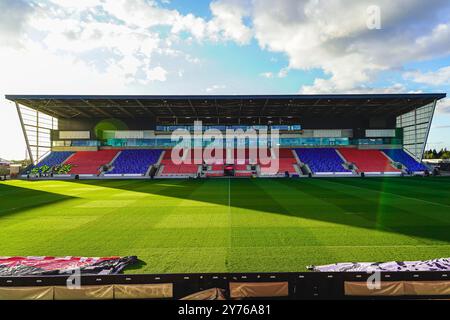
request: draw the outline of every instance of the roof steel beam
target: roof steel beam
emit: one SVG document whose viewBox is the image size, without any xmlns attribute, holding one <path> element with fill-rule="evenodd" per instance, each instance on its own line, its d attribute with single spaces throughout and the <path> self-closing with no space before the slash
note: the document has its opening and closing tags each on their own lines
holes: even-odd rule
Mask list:
<svg viewBox="0 0 450 320">
<path fill-rule="evenodd" d="M 100 113 L 110 118 L 113 117 L 111 114 L 101 109 L 100 108 L 93 105 L 88 101 L 83 99 L 84 100 L 80 100 L 83 102 L 94 110 L 95 110 Z"/>
<path fill-rule="evenodd" d="M 137 99 L 135 100 L 136 102 L 144 111 L 153 116 L 155 116 L 155 114 L 145 106 Z"/>
<path fill-rule="evenodd" d="M 117 108 L 121 111 L 126 114 L 130 117 L 135 118 L 135 115 L 134 115 L 123 107 L 117 104 L 113 101 L 110 99 L 106 100 L 109 102 L 113 105 L 113 106 Z"/>
</svg>

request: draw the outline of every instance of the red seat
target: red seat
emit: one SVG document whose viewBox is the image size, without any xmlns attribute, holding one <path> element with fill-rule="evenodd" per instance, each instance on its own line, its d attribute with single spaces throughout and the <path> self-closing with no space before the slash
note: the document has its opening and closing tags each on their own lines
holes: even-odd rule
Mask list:
<svg viewBox="0 0 450 320">
<path fill-rule="evenodd" d="M 224 170 L 224 166 L 223 165 L 219 165 L 215 164 L 217 165 L 212 165 L 211 168 L 212 171 L 222 171 Z"/>
<path fill-rule="evenodd" d="M 177 174 L 179 171 L 179 166 L 173 165 L 172 166 L 169 162 L 168 164 L 164 164 L 164 167 L 163 172 L 167 174 Z"/>
<path fill-rule="evenodd" d="M 284 149 L 279 149 L 279 158 L 291 158 L 295 159 L 294 157 L 291 149 L 287 149 L 283 148 Z"/>
<path fill-rule="evenodd" d="M 220 177 L 224 176 L 223 172 L 220 173 L 216 172 L 209 172 L 205 175 L 207 175 L 207 177 Z"/>
<path fill-rule="evenodd" d="M 340 148 L 339 151 L 342 155 L 347 161 L 356 165 L 359 172 L 401 172 L 392 166 L 390 161 L 383 153 L 378 150 L 363 150 L 351 148 Z"/>
<path fill-rule="evenodd" d="M 184 153 L 187 152 L 185 159 L 191 159 L 191 164 L 185 164 L 175 165 L 171 159 L 172 150 L 167 150 L 161 163 L 164 167 L 162 174 L 189 174 L 196 173 L 198 169 L 198 164 L 194 164 L 194 158 L 195 156 L 193 148 L 192 150 L 180 151 L 180 156 L 184 156 Z M 234 161 L 231 163 L 236 171 L 235 176 L 250 176 L 253 174 L 248 170 L 247 166 L 250 162 L 249 158 L 251 153 L 249 149 L 233 149 Z M 272 159 L 272 161 L 279 161 L 279 168 L 277 172 L 279 174 L 287 171 L 291 174 L 295 174 L 297 173 L 294 166 L 297 162 L 291 149 L 279 149 L 278 159 Z M 223 159 L 216 159 L 215 163 L 212 164 L 210 171 L 223 171 L 225 169 L 223 163 L 226 163 L 226 150 L 223 150 Z M 258 158 L 260 153 L 256 152 L 256 156 L 252 154 L 252 160 L 259 164 L 261 164 Z M 270 165 L 261 165 L 261 167 L 267 167 Z M 209 173 L 207 173 L 208 176 L 213 176 Z M 218 173 L 223 176 L 223 172 Z M 269 156 L 272 153 L 268 152 Z"/>
<path fill-rule="evenodd" d="M 162 174 L 178 174 L 182 175 L 187 174 L 193 174 L 197 173 L 198 169 L 198 165 L 194 164 L 193 157 L 193 152 L 188 151 L 188 153 L 185 157 L 190 157 L 191 164 L 187 163 L 176 164 L 172 161 L 171 156 L 171 154 L 172 150 L 166 150 L 166 151 L 162 160 L 160 164 L 164 166 Z M 184 151 L 180 152 L 182 156 L 184 155 Z"/>
<path fill-rule="evenodd" d="M 100 172 L 101 166 L 105 165 L 111 162 L 120 150 L 100 150 L 98 151 L 78 151 L 71 157 L 67 160 L 66 164 L 69 164 L 73 166 L 70 172 L 72 174 L 97 174 Z"/>
<path fill-rule="evenodd" d="M 235 172 L 234 176 L 235 175 L 237 177 L 251 177 L 252 175 L 252 173 L 250 172 Z"/>
<path fill-rule="evenodd" d="M 271 159 L 272 162 L 278 160 L 278 169 L 277 173 L 279 174 L 283 174 L 287 171 L 291 174 L 297 174 L 297 173 L 294 166 L 297 162 L 297 161 L 293 154 L 291 149 L 287 149 L 283 148 L 285 149 L 279 149 L 278 159 Z M 260 164 L 261 169 L 262 168 L 268 168 L 270 167 L 270 163 L 268 164 Z"/>
</svg>

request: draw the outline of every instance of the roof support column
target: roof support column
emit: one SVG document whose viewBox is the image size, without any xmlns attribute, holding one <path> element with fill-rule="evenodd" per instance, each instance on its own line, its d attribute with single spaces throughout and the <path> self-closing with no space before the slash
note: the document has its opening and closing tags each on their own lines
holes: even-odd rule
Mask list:
<svg viewBox="0 0 450 320">
<path fill-rule="evenodd" d="M 423 160 L 423 156 L 426 148 L 427 140 L 428 142 L 429 133 L 431 129 L 431 125 L 433 120 L 436 107 L 437 103 L 437 100 L 434 100 L 430 117 L 427 127 L 426 134 L 421 153 L 420 161 L 421 161 Z"/>
<path fill-rule="evenodd" d="M 32 155 L 30 144 L 28 138 L 23 120 L 22 114 L 18 103 L 16 101 L 15 103 L 16 109 L 17 111 L 21 126 L 22 130 L 25 140 L 27 148 L 28 153 L 31 161 L 32 161 L 33 164 L 35 164 L 33 154 Z"/>
<path fill-rule="evenodd" d="M 40 155 L 39 140 L 39 131 L 40 133 L 39 126 L 39 110 L 37 107 L 36 112 L 36 124 L 35 122 L 36 128 L 36 161 L 37 163 L 40 159 Z"/>
</svg>

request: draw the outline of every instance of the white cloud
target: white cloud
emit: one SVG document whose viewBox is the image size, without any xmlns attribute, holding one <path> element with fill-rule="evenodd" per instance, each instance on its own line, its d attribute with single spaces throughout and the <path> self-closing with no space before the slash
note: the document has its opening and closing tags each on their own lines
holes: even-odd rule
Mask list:
<svg viewBox="0 0 450 320">
<path fill-rule="evenodd" d="M 438 69 L 437 71 L 427 72 L 422 72 L 418 70 L 416 71 L 406 72 L 404 75 L 405 79 L 414 81 L 415 82 L 434 86 L 445 85 L 450 85 L 450 66 L 449 66 Z"/>
<path fill-rule="evenodd" d="M 431 127 L 434 129 L 450 129 L 450 125 L 438 125 L 436 126 Z"/>
<path fill-rule="evenodd" d="M 0 47 L 9 46 L 20 47 L 20 36 L 22 32 L 23 32 L 29 17 L 34 10 L 33 6 L 27 2 L 22 0 L 2 0 L 0 3 Z"/>
<path fill-rule="evenodd" d="M 157 67 L 150 69 L 148 69 L 146 73 L 148 81 L 159 81 L 163 82 L 167 80 L 167 76 L 166 78 L 168 72 L 163 68 L 159 66 L 157 66 Z"/>
<path fill-rule="evenodd" d="M 450 50 L 450 43 L 448 35 L 448 25 L 444 24 L 437 26 L 429 22 L 436 19 L 438 12 L 448 7 L 448 2 L 441 0 L 432 0 L 425 2 L 418 0 L 400 0 L 396 1 L 384 0 L 360 0 L 349 5 L 346 0 L 311 0 L 307 1 L 285 0 L 277 1 L 276 7 L 271 0 L 254 1 L 253 23 L 255 36 L 260 46 L 265 49 L 286 54 L 289 60 L 289 69 L 309 70 L 315 68 L 322 69 L 327 77 L 316 79 L 313 85 L 303 87 L 299 92 L 347 92 L 361 88 L 375 79 L 379 72 L 401 68 L 405 62 L 426 59 L 444 54 Z M 367 25 L 367 8 L 374 4 L 381 7 L 382 30 L 368 30 Z"/>
<path fill-rule="evenodd" d="M 75 1 L 71 0 L 51 0 L 49 1 L 59 6 L 67 8 L 71 8 L 79 10 L 84 10 L 82 9 L 98 6 L 102 4 L 102 0 L 79 0 Z"/>
<path fill-rule="evenodd" d="M 432 32 L 424 36 L 417 38 L 415 42 L 414 51 L 417 51 L 418 58 L 429 58 L 442 56 L 450 54 L 450 20 L 446 24 L 439 24 L 433 28 Z"/>
<path fill-rule="evenodd" d="M 69 55 L 84 61 L 103 73 L 123 78 L 124 83 L 131 84 L 146 84 L 156 81 L 165 81 L 167 77 L 167 72 L 163 66 L 155 67 L 154 62 L 158 57 L 165 56 L 181 64 L 188 62 L 194 64 L 201 63 L 197 57 L 174 48 L 175 45 L 179 45 L 180 39 L 177 35 L 176 25 L 183 25 L 182 30 L 192 31 L 194 36 L 204 36 L 199 34 L 195 24 L 200 21 L 191 14 L 184 16 L 177 11 L 160 8 L 154 1 L 136 0 L 102 1 L 90 0 L 75 4 L 65 0 L 53 0 L 53 7 L 43 5 L 39 8 L 38 13 L 32 16 L 28 24 L 29 28 L 42 34 L 39 42 L 44 44 L 46 49 L 56 55 Z M 166 25 L 172 28 L 172 32 L 167 35 L 162 35 L 157 31 L 150 29 L 157 25 Z M 187 27 L 184 23 L 189 21 L 193 24 Z M 105 12 L 109 14 L 109 19 L 104 19 Z"/>
<path fill-rule="evenodd" d="M 288 75 L 289 69 L 287 68 L 283 68 L 278 72 L 277 76 L 280 78 L 284 78 Z"/>
<path fill-rule="evenodd" d="M 223 89 L 227 88 L 226 87 L 225 85 L 220 85 L 214 84 L 216 85 L 213 85 L 205 89 L 206 92 L 210 93 Z"/>
<path fill-rule="evenodd" d="M 28 50 L 23 50 L 19 51 L 12 49 L 3 48 L 0 52 L 0 69 L 5 76 L 0 77 L 0 88 L 6 93 L 16 93 L 43 94 L 43 92 L 64 94 L 75 93 L 113 93 L 119 90 L 124 90 L 127 80 L 115 73 L 106 73 L 100 72 L 93 66 L 79 59 L 72 55 L 58 55 L 50 52 L 38 44 L 31 43 L 27 43 Z"/>
<path fill-rule="evenodd" d="M 104 2 L 103 7 L 108 13 L 121 20 L 128 26 L 135 28 L 150 28 L 156 26 L 167 26 L 171 27 L 171 32 L 177 34 L 184 31 L 189 32 L 196 40 L 212 40 L 217 41 L 228 40 L 235 41 L 240 44 L 245 44 L 249 42 L 252 36 L 252 32 L 250 27 L 246 26 L 243 20 L 249 13 L 247 5 L 243 1 L 231 0 L 220 0 L 212 2 L 210 6 L 213 18 L 209 21 L 190 13 L 183 15 L 176 10 L 172 10 L 160 7 L 155 1 L 135 0 L 112 0 Z"/>
<path fill-rule="evenodd" d="M 249 7 L 247 1 L 237 0 L 218 0 L 220 1 L 215 1 L 210 4 L 210 8 L 213 15 L 214 16 L 212 20 L 208 22 L 207 29 L 210 37 L 218 39 L 222 37 L 226 40 L 233 40 L 240 44 L 247 44 L 251 39 L 253 34 L 251 28 L 244 24 L 244 18 L 249 16 Z"/>
<path fill-rule="evenodd" d="M 0 128 L 0 156 L 9 159 L 20 159 L 24 157 L 25 151 L 25 144 L 14 106 L 2 98 L 6 94 L 115 94 L 127 90 L 126 80 L 121 75 L 114 72 L 102 73 L 91 65 L 70 55 L 63 56 L 52 53 L 38 45 L 26 43 L 27 50 L 20 50 L 4 47 L 0 49 L 0 68 L 2 75 L 0 79 L 0 95 L 1 99 L 0 118 L 4 120 Z"/>
<path fill-rule="evenodd" d="M 264 73 L 260 73 L 260 76 L 268 79 L 273 78 L 273 73 L 271 72 L 262 72 Z"/>
<path fill-rule="evenodd" d="M 276 76 L 278 78 L 284 78 L 288 75 L 289 69 L 287 68 L 282 68 L 275 74 L 272 72 L 264 72 L 259 74 L 259 76 L 269 79 L 273 78 Z"/>
<path fill-rule="evenodd" d="M 159 7 L 154 1 L 136 0 L 110 0 L 103 3 L 103 9 L 113 16 L 123 21 L 126 25 L 137 28 L 147 28 L 160 25 L 171 25 L 182 16 L 175 10 L 171 10 Z"/>
<path fill-rule="evenodd" d="M 378 87 L 373 87 L 368 85 L 362 84 L 351 87 L 349 87 L 343 91 L 338 89 L 332 86 L 334 82 L 318 78 L 320 79 L 315 80 L 313 85 L 309 86 L 304 86 L 300 89 L 299 93 L 304 94 L 323 94 L 332 92 L 341 93 L 364 94 L 391 94 L 407 92 L 410 93 L 421 93 L 419 92 L 408 91 L 404 84 L 398 83 L 392 84 L 388 86 Z"/>
<path fill-rule="evenodd" d="M 439 113 L 441 113 L 450 114 L 450 98 L 446 98 L 441 100 L 437 102 L 437 107 L 436 111 Z"/>
</svg>

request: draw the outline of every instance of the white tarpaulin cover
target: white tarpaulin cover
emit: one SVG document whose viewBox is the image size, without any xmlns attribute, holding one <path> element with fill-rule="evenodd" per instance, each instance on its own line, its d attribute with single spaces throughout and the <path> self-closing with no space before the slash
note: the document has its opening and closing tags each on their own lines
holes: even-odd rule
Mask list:
<svg viewBox="0 0 450 320">
<path fill-rule="evenodd" d="M 450 271 L 450 258 L 442 258 L 423 261 L 401 261 L 381 262 L 373 263 L 375 262 L 359 263 L 340 263 L 318 266 L 311 266 L 307 269 L 318 272 L 373 272 L 378 271 L 383 272 L 422 271 Z"/>
</svg>

